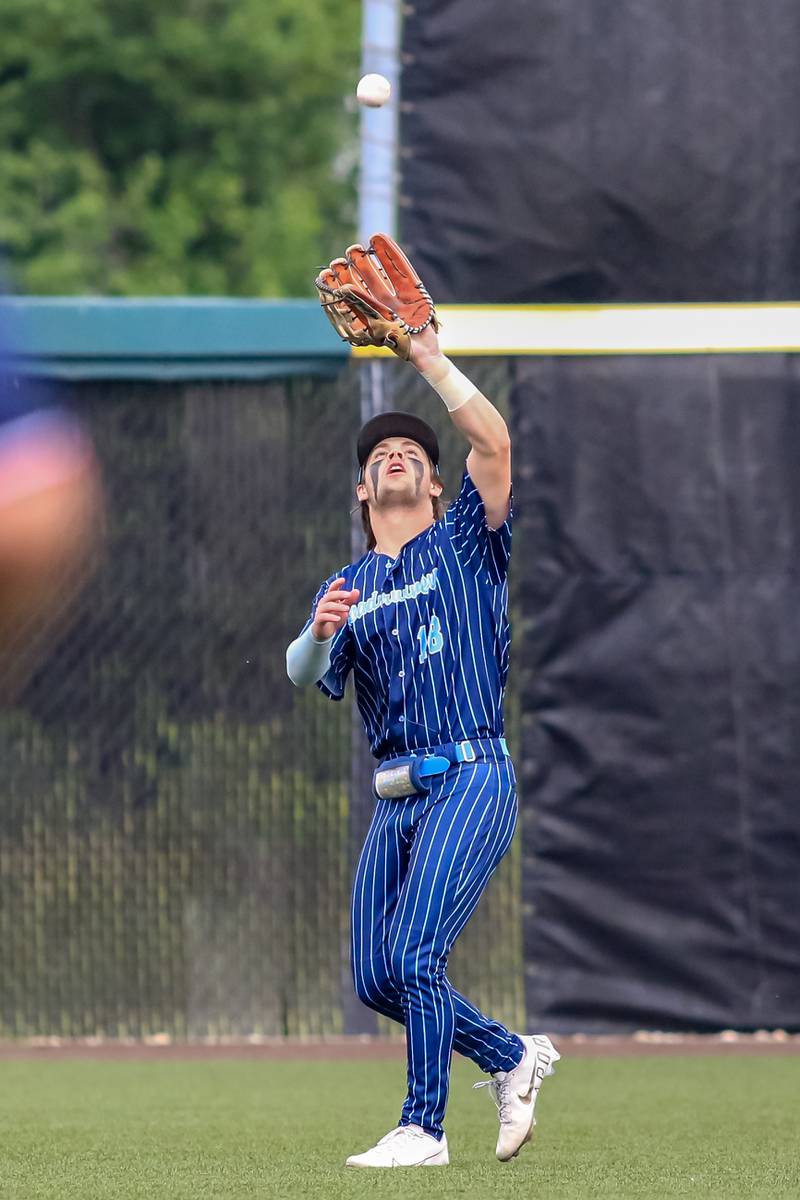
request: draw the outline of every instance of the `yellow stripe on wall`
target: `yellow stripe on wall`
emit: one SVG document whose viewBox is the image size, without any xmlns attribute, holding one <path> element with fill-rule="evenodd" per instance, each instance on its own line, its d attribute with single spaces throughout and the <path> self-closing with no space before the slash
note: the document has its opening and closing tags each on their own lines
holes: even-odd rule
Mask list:
<svg viewBox="0 0 800 1200">
<path fill-rule="evenodd" d="M 800 353 L 800 302 L 740 304 L 586 305 L 473 306 L 447 305 L 436 308 L 442 323 L 440 338 L 443 351 L 450 355 L 576 355 L 766 353 Z M 365 347 L 352 350 L 356 357 L 382 357 L 392 353 L 384 348 Z"/>
</svg>

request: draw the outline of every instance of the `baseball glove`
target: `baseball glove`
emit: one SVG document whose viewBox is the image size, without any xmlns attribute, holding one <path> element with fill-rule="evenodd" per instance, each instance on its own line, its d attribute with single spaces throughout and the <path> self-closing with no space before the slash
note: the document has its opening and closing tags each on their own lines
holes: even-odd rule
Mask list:
<svg viewBox="0 0 800 1200">
<path fill-rule="evenodd" d="M 402 359 L 409 360 L 411 351 L 411 335 L 422 332 L 429 324 L 438 332 L 439 325 L 431 298 L 413 267 L 397 243 L 388 235 L 374 234 L 366 248 L 359 244 L 348 247 L 345 258 L 336 258 L 318 276 L 315 282 L 324 311 L 339 336 L 354 346 L 386 346 Z"/>
</svg>

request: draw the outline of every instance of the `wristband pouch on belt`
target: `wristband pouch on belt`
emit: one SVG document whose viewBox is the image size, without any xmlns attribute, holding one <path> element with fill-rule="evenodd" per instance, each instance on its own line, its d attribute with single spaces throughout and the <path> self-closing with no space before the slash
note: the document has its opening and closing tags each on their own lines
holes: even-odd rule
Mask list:
<svg viewBox="0 0 800 1200">
<path fill-rule="evenodd" d="M 376 768 L 373 777 L 373 790 L 378 797 L 384 799 L 397 799 L 430 792 L 432 777 L 445 772 L 451 764 L 448 758 L 428 755 L 413 755 Z"/>
</svg>

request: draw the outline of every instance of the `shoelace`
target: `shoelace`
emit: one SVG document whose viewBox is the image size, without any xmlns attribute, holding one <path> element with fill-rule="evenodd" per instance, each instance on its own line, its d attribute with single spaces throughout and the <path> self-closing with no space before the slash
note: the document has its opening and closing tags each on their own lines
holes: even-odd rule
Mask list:
<svg viewBox="0 0 800 1200">
<path fill-rule="evenodd" d="M 512 1094 L 512 1089 L 507 1077 L 500 1079 L 494 1078 L 473 1084 L 473 1090 L 488 1088 L 490 1096 L 493 1100 L 498 1110 L 501 1124 L 507 1123 L 510 1119 L 508 1104 Z"/>
</svg>

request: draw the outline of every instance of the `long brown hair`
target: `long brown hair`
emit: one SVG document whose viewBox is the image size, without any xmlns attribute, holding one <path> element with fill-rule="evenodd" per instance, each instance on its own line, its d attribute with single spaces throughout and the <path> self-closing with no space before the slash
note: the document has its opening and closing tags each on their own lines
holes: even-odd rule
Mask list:
<svg viewBox="0 0 800 1200">
<path fill-rule="evenodd" d="M 376 544 L 376 539 L 371 524 L 368 501 L 360 501 L 362 527 L 365 534 L 367 551 L 373 550 Z M 442 494 L 431 497 L 433 517 L 435 522 L 444 516 L 447 506 L 444 502 Z M 431 481 L 440 484 L 444 487 L 442 479 L 436 470 L 432 468 Z"/>
</svg>

